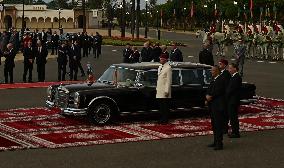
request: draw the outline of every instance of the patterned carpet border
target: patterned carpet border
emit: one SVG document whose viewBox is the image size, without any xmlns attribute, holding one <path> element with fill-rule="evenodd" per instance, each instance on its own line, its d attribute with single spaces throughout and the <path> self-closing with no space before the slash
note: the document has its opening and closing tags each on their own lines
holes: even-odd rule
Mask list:
<svg viewBox="0 0 284 168">
<path fill-rule="evenodd" d="M 184 118 L 176 119 L 165 125 L 160 125 L 151 121 L 145 122 L 121 123 L 117 125 L 101 126 L 96 126 L 89 123 L 83 118 L 67 118 L 58 114 L 58 110 L 52 110 L 44 108 L 21 108 L 19 109 L 0 110 L 0 151 L 23 149 L 46 148 L 58 148 L 104 144 L 145 141 L 185 137 L 208 135 L 212 134 L 210 120 L 207 116 L 192 118 Z M 241 106 L 239 118 L 241 131 L 259 131 L 284 128 L 284 101 L 279 99 L 275 99 L 260 97 L 255 103 Z"/>
</svg>

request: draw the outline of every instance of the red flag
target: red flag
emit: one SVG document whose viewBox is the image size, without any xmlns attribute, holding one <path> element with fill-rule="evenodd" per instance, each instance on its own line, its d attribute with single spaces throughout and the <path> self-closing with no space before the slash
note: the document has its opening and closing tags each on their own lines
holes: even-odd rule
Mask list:
<svg viewBox="0 0 284 168">
<path fill-rule="evenodd" d="M 192 0 L 191 7 L 190 16 L 193 17 L 194 13 L 194 5 Z"/>
<path fill-rule="evenodd" d="M 251 18 L 253 18 L 253 6 L 254 8 L 253 0 L 250 0 L 250 5 L 249 3 L 250 8 Z"/>
<path fill-rule="evenodd" d="M 162 18 L 163 16 L 163 10 L 161 8 L 160 14 Z"/>
</svg>

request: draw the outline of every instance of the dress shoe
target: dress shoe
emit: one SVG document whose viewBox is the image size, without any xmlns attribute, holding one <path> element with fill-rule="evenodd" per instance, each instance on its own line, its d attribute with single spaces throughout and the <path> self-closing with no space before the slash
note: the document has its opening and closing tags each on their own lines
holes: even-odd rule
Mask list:
<svg viewBox="0 0 284 168">
<path fill-rule="evenodd" d="M 231 138 L 240 138 L 240 134 L 229 134 L 228 137 Z"/>
<path fill-rule="evenodd" d="M 214 143 L 207 145 L 207 147 L 215 147 L 216 146 L 215 143 Z"/>
</svg>

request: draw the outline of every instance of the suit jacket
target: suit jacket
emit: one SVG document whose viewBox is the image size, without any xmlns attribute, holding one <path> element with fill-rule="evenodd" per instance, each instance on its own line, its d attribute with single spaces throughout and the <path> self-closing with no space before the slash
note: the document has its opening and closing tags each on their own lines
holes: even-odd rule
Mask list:
<svg viewBox="0 0 284 168">
<path fill-rule="evenodd" d="M 6 59 L 5 60 L 5 64 L 4 66 L 8 68 L 14 68 L 15 66 L 14 60 L 16 55 L 16 53 L 14 49 L 11 49 L 11 50 L 3 54 L 3 55 Z"/>
<path fill-rule="evenodd" d="M 133 52 L 131 49 L 124 49 L 123 52 L 123 63 L 130 63 L 130 58 Z"/>
<path fill-rule="evenodd" d="M 213 66 L 214 65 L 214 61 L 212 52 L 208 51 L 208 49 L 206 49 L 202 50 L 199 54 L 199 63 Z"/>
<path fill-rule="evenodd" d="M 40 65 L 45 64 L 46 64 L 47 60 L 46 61 L 48 54 L 48 50 L 44 47 L 42 45 L 41 50 L 40 52 L 38 49 L 38 48 L 37 46 L 35 53 L 36 51 L 36 64 L 42 64 Z"/>
<path fill-rule="evenodd" d="M 157 91 L 156 98 L 171 98 L 171 94 L 172 76 L 172 69 L 168 62 L 163 65 L 160 65 L 158 71 L 158 77 L 156 91 Z M 168 97 L 165 96 L 165 94 L 168 94 Z"/>
<path fill-rule="evenodd" d="M 239 105 L 240 101 L 240 95 L 242 83 L 242 79 L 238 73 L 236 74 L 232 77 L 231 78 L 229 82 L 228 86 L 226 90 L 226 98 L 228 105 Z"/>
<path fill-rule="evenodd" d="M 151 56 L 152 55 L 151 57 L 153 61 L 154 59 L 154 62 L 159 62 L 160 59 L 159 58 L 162 52 L 162 49 L 159 47 L 154 47 L 152 50 Z"/>
<path fill-rule="evenodd" d="M 76 65 L 81 59 L 81 49 L 79 45 L 74 45 L 73 49 L 72 46 L 72 45 L 68 47 L 68 51 L 67 54 L 68 52 L 69 61 L 69 65 L 72 66 Z"/>
<path fill-rule="evenodd" d="M 231 77 L 231 75 L 229 71 L 225 69 L 220 75 L 220 76 L 223 80 L 225 87 L 227 88 L 229 84 Z"/>
<path fill-rule="evenodd" d="M 152 48 L 150 47 L 147 48 L 143 47 L 141 51 L 141 58 L 142 58 L 141 62 L 150 62 L 153 58 L 152 57 L 152 53 L 151 55 L 152 51 Z"/>
<path fill-rule="evenodd" d="M 67 57 L 68 51 L 67 47 L 65 47 L 59 46 L 58 51 L 58 55 L 57 62 L 60 64 L 66 65 L 68 61 Z"/>
<path fill-rule="evenodd" d="M 30 63 L 29 59 L 34 59 L 35 57 L 36 49 L 32 47 L 28 48 L 30 47 L 25 47 L 24 50 L 23 54 L 24 58 L 24 63 Z"/>
<path fill-rule="evenodd" d="M 181 51 L 177 48 L 176 50 L 172 50 L 170 56 L 170 60 L 173 62 L 183 62 L 183 56 Z"/>
<path fill-rule="evenodd" d="M 221 77 L 219 76 L 211 82 L 208 89 L 207 94 L 211 96 L 212 96 L 212 100 L 208 103 L 209 107 L 213 113 L 219 113 L 224 111 L 225 109 L 225 90 L 226 92 L 225 88 L 224 83 Z"/>
</svg>

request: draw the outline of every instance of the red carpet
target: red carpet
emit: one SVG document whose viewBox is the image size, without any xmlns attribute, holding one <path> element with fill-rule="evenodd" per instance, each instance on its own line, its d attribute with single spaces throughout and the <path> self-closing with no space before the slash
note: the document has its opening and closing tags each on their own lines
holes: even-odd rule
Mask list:
<svg viewBox="0 0 284 168">
<path fill-rule="evenodd" d="M 66 118 L 58 114 L 58 111 L 54 110 L 50 110 L 43 108 L 33 108 L 29 109 L 22 109 L 0 110 L 0 151 L 17 149 L 38 148 L 58 148 L 74 146 L 82 146 L 89 145 L 136 141 L 155 140 L 169 138 L 185 137 L 201 135 L 208 135 L 213 133 L 211 131 L 210 120 L 207 116 L 195 118 L 191 117 L 173 120 L 170 124 L 164 125 L 159 125 L 152 121 L 147 122 L 123 123 L 113 126 L 95 126 L 88 123 L 84 118 Z M 279 129 L 284 128 L 284 101 L 264 98 L 259 98 L 259 100 L 254 104 L 242 106 L 240 110 L 240 125 L 241 131 L 256 131 L 272 129 Z"/>
<path fill-rule="evenodd" d="M 47 87 L 51 85 L 59 84 L 64 83 L 74 83 L 83 82 L 81 81 L 62 81 L 60 82 L 42 82 L 26 83 L 21 83 L 5 84 L 0 84 L 0 89 L 9 89 L 26 88 L 42 88 Z"/>
</svg>

